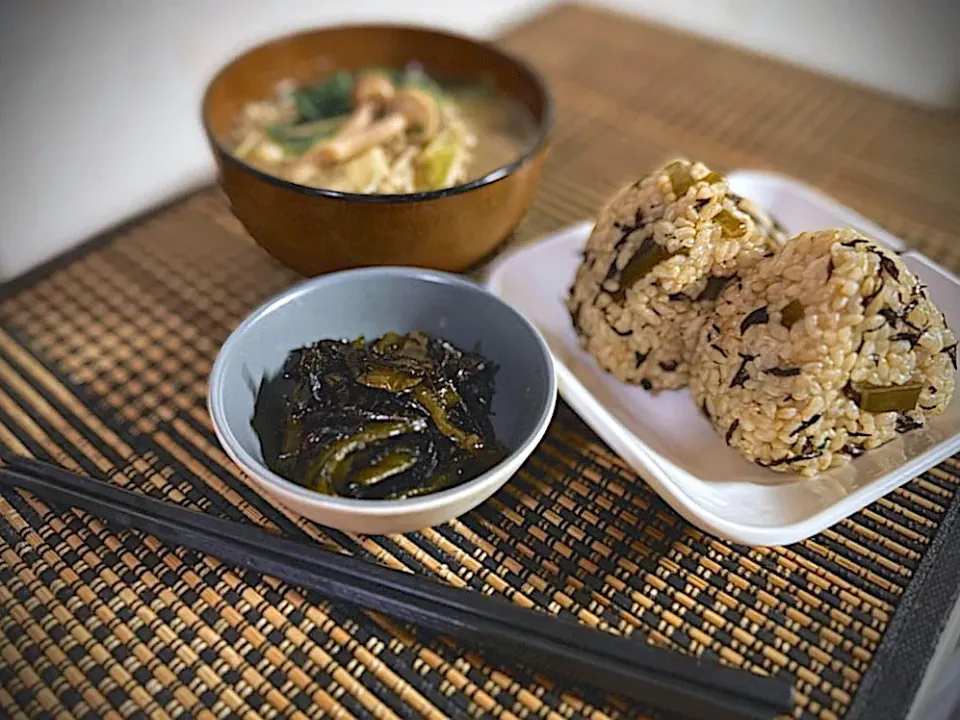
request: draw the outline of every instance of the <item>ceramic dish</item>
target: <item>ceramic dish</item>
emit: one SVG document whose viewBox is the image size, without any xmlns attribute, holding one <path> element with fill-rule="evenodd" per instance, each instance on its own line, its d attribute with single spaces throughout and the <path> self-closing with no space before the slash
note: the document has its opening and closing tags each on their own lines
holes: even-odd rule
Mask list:
<svg viewBox="0 0 960 720">
<path fill-rule="evenodd" d="M 563 300 L 592 227 L 592 220 L 572 226 L 502 259 L 488 273 L 487 286 L 531 319 L 543 333 L 555 358 L 560 395 L 667 503 L 694 525 L 728 540 L 751 545 L 782 545 L 805 539 L 857 511 L 960 450 L 960 402 L 955 398 L 945 413 L 933 419 L 927 427 L 871 451 L 846 466 L 808 479 L 778 474 L 748 462 L 724 443 L 697 409 L 686 390 L 667 392 L 655 397 L 638 387 L 624 385 L 600 369 L 588 354 L 578 347 Z M 851 225 L 881 242 L 901 249 L 904 244 L 857 214 L 813 190 L 779 175 L 741 172 L 729 174 L 730 186 L 779 218 L 791 233 L 810 229 Z M 933 298 L 953 327 L 960 326 L 960 280 L 919 254 L 908 252 L 902 256 L 905 263 L 928 285 Z"/>
<path fill-rule="evenodd" d="M 525 318 L 500 299 L 471 282 L 444 273 L 402 268 L 369 268 L 331 274 L 302 283 L 274 297 L 248 316 L 223 344 L 212 369 L 208 405 L 214 428 L 223 447 L 256 487 L 290 509 L 321 524 L 343 530 L 371 534 L 404 533 L 447 522 L 487 499 L 514 474 L 542 439 L 553 413 L 556 399 L 556 379 L 549 351 L 540 334 Z M 254 385 L 266 374 L 277 373 L 289 351 L 325 338 L 377 337 L 388 331 L 403 333 L 418 329 L 446 339 L 462 348 L 474 348 L 479 342 L 481 353 L 499 365 L 492 407 L 496 436 L 511 451 L 507 458 L 487 472 L 456 487 L 420 497 L 400 500 L 361 500 L 330 496 L 310 491 L 270 471 L 263 462 L 258 438 L 251 426 L 255 399 Z"/>
</svg>

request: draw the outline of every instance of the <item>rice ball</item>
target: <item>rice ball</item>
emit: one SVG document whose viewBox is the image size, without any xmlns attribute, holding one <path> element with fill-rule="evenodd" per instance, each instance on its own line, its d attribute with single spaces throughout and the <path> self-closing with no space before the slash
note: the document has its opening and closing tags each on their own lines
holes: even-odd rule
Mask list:
<svg viewBox="0 0 960 720">
<path fill-rule="evenodd" d="M 580 345 L 594 357 L 602 368 L 624 382 L 641 385 L 649 391 L 686 387 L 689 376 L 689 361 L 701 326 L 722 288 L 746 268 L 778 249 L 786 237 L 781 227 L 747 200 L 730 192 L 726 179 L 701 163 L 677 159 L 618 191 L 600 212 L 565 302 Z"/>
<path fill-rule="evenodd" d="M 760 261 L 723 290 L 712 318 L 702 328 L 692 360 L 691 394 L 720 434 L 747 459 L 770 469 L 809 476 L 842 464 L 902 434 L 923 426 L 929 417 L 943 413 L 953 395 L 957 345 L 955 337 L 924 286 L 895 253 L 847 229 L 803 233 L 790 240 L 778 254 Z"/>
</svg>

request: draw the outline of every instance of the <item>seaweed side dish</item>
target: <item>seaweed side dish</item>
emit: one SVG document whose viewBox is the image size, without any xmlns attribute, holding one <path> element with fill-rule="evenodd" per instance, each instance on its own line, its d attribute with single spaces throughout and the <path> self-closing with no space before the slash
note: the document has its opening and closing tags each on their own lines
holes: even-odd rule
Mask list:
<svg viewBox="0 0 960 720">
<path fill-rule="evenodd" d="M 272 471 L 309 489 L 326 494 L 359 499 L 399 499 L 428 494 L 457 485 L 490 469 L 509 453 L 497 439 L 490 418 L 497 366 L 478 352 L 467 352 L 440 338 L 416 331 L 403 335 L 391 332 L 373 340 L 324 339 L 291 352 L 277 376 L 264 378 L 259 387 L 252 424 L 260 440 L 265 462 Z"/>
</svg>

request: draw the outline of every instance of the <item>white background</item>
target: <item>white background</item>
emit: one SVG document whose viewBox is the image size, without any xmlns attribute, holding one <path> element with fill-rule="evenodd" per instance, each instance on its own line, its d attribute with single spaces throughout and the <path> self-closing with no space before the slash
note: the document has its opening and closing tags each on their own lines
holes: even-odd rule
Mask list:
<svg viewBox="0 0 960 720">
<path fill-rule="evenodd" d="M 550 0 L 443 0 L 439 1 L 337 0 L 5 0 L 0 5 L 0 281 L 15 275 L 75 243 L 211 177 L 212 163 L 201 132 L 197 110 L 203 87 L 216 68 L 247 45 L 307 25 L 360 20 L 415 21 L 488 36 L 503 25 L 542 9 Z M 731 41 L 927 103 L 946 104 L 955 101 L 960 83 L 960 45 L 951 40 L 960 28 L 960 1 L 936 0 L 607 0 L 606 5 Z"/>
</svg>

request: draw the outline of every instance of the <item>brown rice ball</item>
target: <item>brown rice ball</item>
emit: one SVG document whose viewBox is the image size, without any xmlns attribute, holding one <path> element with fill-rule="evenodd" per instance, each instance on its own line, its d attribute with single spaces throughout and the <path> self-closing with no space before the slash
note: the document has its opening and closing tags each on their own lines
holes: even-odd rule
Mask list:
<svg viewBox="0 0 960 720">
<path fill-rule="evenodd" d="M 566 301 L 580 345 L 594 356 L 599 365 L 619 379 L 652 390 L 682 388 L 688 383 L 689 360 L 704 318 L 708 315 L 721 288 L 742 270 L 779 248 L 786 236 L 781 227 L 748 201 L 730 192 L 725 178 L 702 164 L 677 159 L 619 191 L 600 211 Z"/>
<path fill-rule="evenodd" d="M 691 394 L 721 435 L 747 459 L 780 472 L 795 472 L 808 476 L 839 465 L 906 432 L 923 426 L 928 417 L 942 413 L 953 396 L 957 341 L 927 291 L 896 254 L 848 229 L 802 233 L 788 242 L 777 255 L 762 260 L 724 290 L 716 306 L 714 318 L 704 326 L 692 361 Z"/>
</svg>

